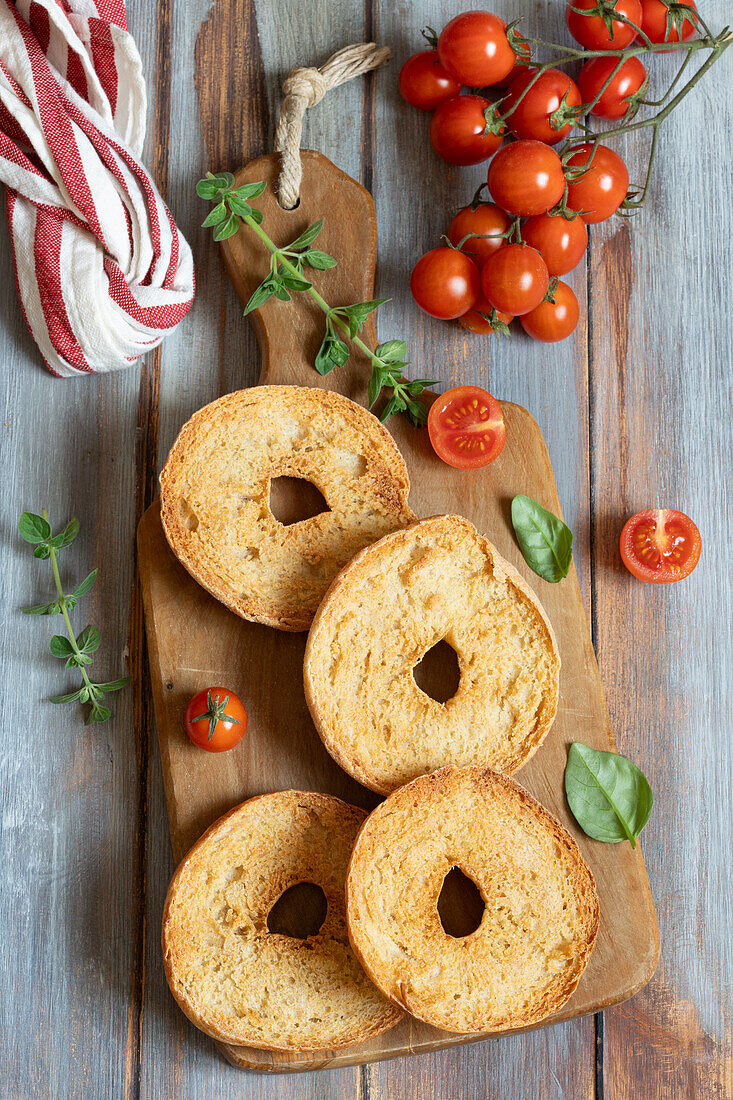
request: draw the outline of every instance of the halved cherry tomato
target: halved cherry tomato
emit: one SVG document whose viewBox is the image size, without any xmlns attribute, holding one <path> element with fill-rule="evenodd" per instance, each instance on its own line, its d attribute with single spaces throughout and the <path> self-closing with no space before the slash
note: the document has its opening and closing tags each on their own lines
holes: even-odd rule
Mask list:
<svg viewBox="0 0 733 1100">
<path fill-rule="evenodd" d="M 520 317 L 520 322 L 528 335 L 541 342 L 556 342 L 570 336 L 577 326 L 579 318 L 579 308 L 577 298 L 573 291 L 566 283 L 559 281 L 553 293 L 554 302 L 544 301 L 534 309 Z"/>
<path fill-rule="evenodd" d="M 521 140 L 506 145 L 494 157 L 488 169 L 488 183 L 491 194 L 498 205 L 509 213 L 518 216 L 531 216 L 545 212 L 557 203 L 563 196 L 565 185 L 562 163 L 557 153 L 545 143 L 539 141 Z"/>
<path fill-rule="evenodd" d="M 502 236 L 510 226 L 511 220 L 507 214 L 493 203 L 479 203 L 476 207 L 468 206 L 460 210 L 451 221 L 448 233 L 449 239 L 454 246 L 459 247 L 477 263 L 480 267 L 490 255 L 506 243 L 506 239 Z M 481 234 L 464 241 L 468 234 Z"/>
<path fill-rule="evenodd" d="M 516 58 L 514 66 L 507 76 L 500 80 L 493 82 L 492 89 L 503 90 L 509 87 L 513 79 L 521 73 L 529 62 L 531 58 L 531 52 L 529 44 L 524 37 L 515 30 L 515 36 L 519 41 L 515 43 L 516 52 Z"/>
<path fill-rule="evenodd" d="M 588 230 L 581 217 L 568 218 L 562 215 L 550 215 L 546 213 L 529 218 L 522 226 L 521 232 L 524 241 L 539 252 L 545 261 L 550 275 L 555 276 L 563 275 L 575 268 L 584 255 L 588 242 Z"/>
<path fill-rule="evenodd" d="M 491 108 L 490 102 L 482 97 L 473 95 L 453 96 L 438 106 L 430 122 L 430 141 L 436 153 L 449 163 L 464 166 L 474 165 L 491 157 L 501 144 L 502 136 L 487 131 L 487 120 L 484 112 Z"/>
<path fill-rule="evenodd" d="M 695 523 L 684 513 L 671 509 L 647 509 L 633 515 L 624 525 L 620 538 L 620 553 L 626 567 L 636 578 L 653 583 L 671 583 L 687 577 L 694 569 L 699 561 L 701 550 L 701 535 Z"/>
<path fill-rule="evenodd" d="M 500 330 L 497 324 L 509 325 L 513 319 L 512 315 L 495 310 L 481 293 L 473 308 L 457 319 L 461 327 L 475 334 L 488 335 Z"/>
<path fill-rule="evenodd" d="M 469 11 L 455 17 L 445 26 L 438 39 L 437 51 L 444 68 L 464 85 L 471 87 L 483 87 L 492 85 L 506 77 L 515 64 L 516 56 L 507 38 L 505 22 L 497 16 L 487 11 Z"/>
<path fill-rule="evenodd" d="M 600 96 L 590 113 L 601 118 L 614 119 L 620 118 L 627 114 L 630 108 L 629 97 L 635 95 L 647 80 L 647 70 L 638 57 L 632 56 L 625 60 Z M 582 66 L 577 79 L 583 102 L 587 104 L 593 102 L 601 89 L 612 74 L 619 61 L 619 57 L 611 56 L 592 58 Z"/>
<path fill-rule="evenodd" d="M 635 28 L 617 19 L 612 19 L 610 31 L 601 15 L 582 14 L 572 9 L 576 8 L 592 11 L 605 4 L 607 10 L 614 14 L 622 15 L 639 27 L 642 21 L 642 11 L 641 0 L 616 0 L 613 4 L 606 0 L 568 0 L 566 11 L 566 22 L 572 36 L 588 50 L 620 50 L 629 45 L 637 36 Z"/>
<path fill-rule="evenodd" d="M 581 94 L 575 82 L 566 74 L 557 69 L 546 70 L 524 94 L 537 72 L 537 68 L 523 68 L 511 83 L 508 93 L 501 105 L 502 114 L 512 110 L 506 121 L 509 129 L 517 138 L 541 141 L 553 145 L 563 139 L 570 131 L 575 123 L 571 120 L 555 128 L 552 117 L 555 112 L 562 113 L 565 108 L 577 107 L 581 102 Z"/>
<path fill-rule="evenodd" d="M 607 146 L 598 144 L 592 157 L 593 143 L 584 143 L 571 149 L 567 164 L 570 168 L 590 165 L 587 172 L 574 182 L 569 182 L 567 203 L 570 209 L 581 212 L 581 216 L 587 225 L 604 221 L 613 215 L 625 198 L 629 188 L 629 175 L 627 167 L 621 157 Z"/>
<path fill-rule="evenodd" d="M 477 300 L 480 290 L 480 273 L 474 262 L 461 251 L 448 247 L 441 247 L 429 251 L 418 260 L 411 275 L 411 292 L 417 304 L 430 315 L 443 320 L 455 319 L 469 310 Z"/>
<path fill-rule="evenodd" d="M 412 106 L 422 110 L 433 111 L 444 101 L 458 94 L 462 88 L 460 82 L 450 75 L 441 64 L 436 50 L 424 50 L 409 57 L 402 67 L 399 77 L 399 89 L 404 99 Z"/>
<path fill-rule="evenodd" d="M 208 752 L 225 752 L 238 744 L 246 732 L 248 720 L 246 711 L 238 696 L 225 687 L 213 686 L 200 692 L 191 699 L 186 708 L 184 718 L 185 731 L 192 742 Z"/>
<path fill-rule="evenodd" d="M 668 25 L 669 6 L 661 0 L 641 0 L 642 11 L 641 28 L 652 43 L 659 44 L 666 42 L 675 43 L 680 41 L 677 19 L 673 17 Z M 686 17 L 681 22 L 682 40 L 687 40 L 692 37 L 696 30 L 696 19 Z M 695 0 L 684 0 L 685 4 L 697 11 Z"/>
<path fill-rule="evenodd" d="M 482 467 L 494 461 L 502 451 L 506 438 L 506 430 L 500 405 L 493 396 L 483 389 L 475 386 L 460 386 L 449 390 L 438 396 L 430 408 L 428 416 L 428 430 L 431 443 L 437 455 L 446 463 L 456 468 L 465 469 Z"/>
<path fill-rule="evenodd" d="M 536 250 L 524 244 L 509 244 L 490 256 L 484 265 L 481 274 L 481 290 L 486 299 L 496 310 L 515 316 L 521 316 L 538 306 L 545 296 L 549 285 L 549 276 L 545 262 Z"/>
</svg>

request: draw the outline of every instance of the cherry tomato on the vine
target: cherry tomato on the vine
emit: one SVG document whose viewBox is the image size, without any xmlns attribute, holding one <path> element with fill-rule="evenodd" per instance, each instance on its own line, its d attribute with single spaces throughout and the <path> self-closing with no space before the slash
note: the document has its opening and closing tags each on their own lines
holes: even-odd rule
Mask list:
<svg viewBox="0 0 733 1100">
<path fill-rule="evenodd" d="M 483 467 L 494 461 L 503 449 L 506 438 L 506 430 L 500 405 L 493 396 L 483 389 L 475 386 L 460 386 L 449 390 L 438 396 L 431 406 L 428 416 L 428 430 L 431 443 L 437 455 L 448 464 L 454 467 L 464 469 Z"/>
<path fill-rule="evenodd" d="M 492 105 L 487 99 L 475 95 L 453 96 L 438 106 L 432 118 L 430 126 L 430 141 L 436 153 L 450 163 L 463 166 L 475 165 L 491 157 L 501 144 L 502 136 L 487 131 L 487 119 L 485 113 Z"/>
<path fill-rule="evenodd" d="M 652 43 L 659 44 L 666 42 L 675 43 L 680 41 L 679 24 L 681 23 L 681 37 L 684 42 L 692 37 L 697 28 L 694 18 L 683 17 L 681 10 L 677 16 L 673 13 L 668 21 L 670 10 L 668 6 L 660 0 L 641 0 L 642 13 L 641 22 L 641 28 Z M 695 0 L 684 0 L 685 4 L 697 11 Z"/>
<path fill-rule="evenodd" d="M 562 163 L 557 153 L 545 143 L 539 141 L 521 140 L 504 146 L 493 159 L 488 169 L 488 185 L 493 198 L 502 209 L 515 216 L 530 216 L 543 213 L 556 204 L 563 196 L 565 185 Z"/>
<path fill-rule="evenodd" d="M 610 13 L 623 16 L 637 27 L 641 27 L 642 15 L 641 0 L 615 0 L 614 4 L 606 0 L 568 0 L 566 11 L 566 22 L 572 36 L 588 50 L 616 50 L 625 49 L 637 36 L 635 28 L 619 19 L 612 19 L 610 31 L 601 15 L 578 13 L 574 8 L 582 9 L 589 12 L 598 10 L 600 5 Z"/>
<path fill-rule="evenodd" d="M 629 99 L 641 89 L 647 79 L 647 70 L 638 57 L 633 56 L 626 59 L 612 78 L 596 102 L 590 113 L 598 117 L 609 119 L 618 119 L 627 114 L 631 106 Z M 620 58 L 616 56 L 611 56 L 594 58 L 584 64 L 578 75 L 577 81 L 584 103 L 592 103 L 616 67 Z"/>
<path fill-rule="evenodd" d="M 480 293 L 480 273 L 474 262 L 461 251 L 450 247 L 439 247 L 430 251 L 420 258 L 413 269 L 410 283 L 412 295 L 419 306 L 430 315 L 440 319 L 448 320 L 457 318 L 473 307 Z"/>
<path fill-rule="evenodd" d="M 520 322 L 526 333 L 538 341 L 547 342 L 556 342 L 570 336 L 577 326 L 579 318 L 579 304 L 573 291 L 566 283 L 559 281 L 552 295 L 554 301 L 543 301 L 536 308 L 520 317 Z"/>
<path fill-rule="evenodd" d="M 238 744 L 246 732 L 248 720 L 246 711 L 238 696 L 225 687 L 213 686 L 196 694 L 189 702 L 185 710 L 184 723 L 186 733 L 192 742 L 208 752 L 225 752 Z"/>
<path fill-rule="evenodd" d="M 563 275 L 575 268 L 582 258 L 588 243 L 588 234 L 586 226 L 581 217 L 568 218 L 562 215 L 550 215 L 545 213 L 527 219 L 522 226 L 521 232 L 524 241 L 539 252 L 545 261 L 550 275 L 555 276 Z"/>
<path fill-rule="evenodd" d="M 516 37 L 519 41 L 515 44 L 517 52 L 514 66 L 507 76 L 500 80 L 494 82 L 491 87 L 498 90 L 503 90 L 508 88 L 514 78 L 522 72 L 531 59 L 531 52 L 529 44 L 524 37 L 515 30 Z"/>
<path fill-rule="evenodd" d="M 566 163 L 568 167 L 575 168 L 589 165 L 587 172 L 574 182 L 569 182 L 567 203 L 570 209 L 581 212 L 582 219 L 588 224 L 593 224 L 606 220 L 614 214 L 627 195 L 629 184 L 628 170 L 621 157 L 607 146 L 598 144 L 593 155 L 593 143 L 584 143 L 572 149 Z"/>
<path fill-rule="evenodd" d="M 399 89 L 404 99 L 412 106 L 422 110 L 434 111 L 443 101 L 458 94 L 461 89 L 461 83 L 448 73 L 441 64 L 436 50 L 425 50 L 411 56 L 403 65 L 399 77 Z"/>
<path fill-rule="evenodd" d="M 459 247 L 481 267 L 490 254 L 506 244 L 504 236 L 512 222 L 507 214 L 492 202 L 479 203 L 476 207 L 468 206 L 460 210 L 451 221 L 448 233 L 449 239 L 454 246 Z M 464 241 L 468 234 L 479 234 L 483 236 L 471 237 Z"/>
<path fill-rule="evenodd" d="M 501 330 L 501 325 L 509 325 L 513 319 L 512 315 L 498 311 L 497 312 L 481 293 L 471 309 L 458 318 L 459 325 L 466 330 L 479 335 L 488 335 Z"/>
<path fill-rule="evenodd" d="M 506 23 L 496 15 L 486 11 L 470 11 L 458 15 L 445 26 L 438 39 L 437 51 L 442 64 L 455 78 L 468 87 L 483 87 L 492 85 L 506 77 L 515 64 L 516 55 L 507 38 Z"/>
<path fill-rule="evenodd" d="M 636 578 L 653 583 L 671 583 L 687 577 L 694 569 L 698 563 L 701 551 L 701 537 L 698 528 L 688 516 L 681 512 L 671 509 L 647 509 L 635 514 L 624 525 L 620 538 L 620 553 L 625 566 Z"/>
<path fill-rule="evenodd" d="M 548 291 L 549 277 L 546 264 L 538 252 L 526 244 L 508 244 L 488 258 L 481 271 L 481 291 L 490 304 L 498 311 L 515 316 L 520 316 L 530 311 L 540 304 Z"/>
<path fill-rule="evenodd" d="M 537 68 L 523 68 L 511 83 L 506 97 L 501 104 L 502 113 L 512 112 L 506 120 L 507 127 L 517 138 L 536 140 L 555 145 L 568 134 L 574 124 L 571 109 L 581 104 L 581 94 L 575 82 L 566 74 L 557 69 L 548 69 L 532 84 Z M 570 109 L 571 119 L 564 122 L 562 116 L 567 118 L 566 109 Z"/>
</svg>

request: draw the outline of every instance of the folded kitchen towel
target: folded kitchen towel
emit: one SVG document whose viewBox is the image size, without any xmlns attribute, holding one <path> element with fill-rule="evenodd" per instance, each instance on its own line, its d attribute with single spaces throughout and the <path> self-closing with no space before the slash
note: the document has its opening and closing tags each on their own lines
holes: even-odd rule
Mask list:
<svg viewBox="0 0 733 1100">
<path fill-rule="evenodd" d="M 192 254 L 140 158 L 145 129 L 146 97 L 140 57 L 126 26 L 124 0 L 0 0 L 0 180 L 6 184 L 6 204 L 19 294 L 26 322 L 50 370 L 58 377 L 115 370 L 129 365 L 157 344 L 188 313 L 195 291 Z"/>
</svg>

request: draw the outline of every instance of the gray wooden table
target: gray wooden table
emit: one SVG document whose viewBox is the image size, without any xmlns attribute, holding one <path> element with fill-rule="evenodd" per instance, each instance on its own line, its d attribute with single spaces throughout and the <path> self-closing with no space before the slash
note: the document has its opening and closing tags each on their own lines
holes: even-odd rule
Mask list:
<svg viewBox="0 0 733 1100">
<path fill-rule="evenodd" d="M 729 471 L 731 463 L 731 63 L 726 57 L 664 127 L 652 199 L 631 226 L 615 220 L 592 230 L 588 262 L 570 277 L 584 315 L 575 337 L 558 346 L 469 337 L 420 315 L 407 295 L 408 271 L 417 256 L 436 243 L 454 209 L 469 198 L 483 170 L 445 168 L 428 150 L 426 118 L 402 105 L 396 93 L 396 71 L 426 23 L 440 26 L 465 5 L 449 0 L 383 3 L 365 0 L 131 0 L 129 13 L 150 88 L 147 158 L 195 252 L 199 295 L 187 320 L 146 363 L 119 375 L 60 382 L 48 376 L 25 329 L 15 294 L 6 226 L 0 227 L 0 357 L 5 371 L 2 430 L 3 566 L 2 916 L 0 1025 L 3 1047 L 0 1095 L 11 1098 L 309 1098 L 519 1100 L 530 1098 L 726 1098 L 733 1095 L 731 1040 L 731 624 Z M 393 297 L 379 319 L 383 335 L 406 334 L 414 362 L 446 383 L 474 381 L 531 409 L 548 442 L 566 518 L 572 527 L 586 604 L 619 746 L 644 768 L 657 797 L 643 845 L 661 925 L 662 959 L 654 981 L 632 1001 L 598 1017 L 440 1054 L 300 1077 L 263 1078 L 230 1068 L 176 1009 L 165 984 L 158 945 L 162 903 L 172 866 L 145 660 L 141 606 L 135 579 L 134 536 L 137 520 L 155 493 L 157 471 L 181 423 L 201 404 L 258 379 L 257 348 L 202 219 L 192 184 L 208 167 L 231 168 L 270 148 L 280 82 L 291 65 L 321 61 L 341 45 L 373 36 L 395 49 L 391 70 L 334 92 L 307 119 L 304 139 L 374 191 L 380 227 L 379 294 Z M 77 613 L 103 628 L 99 670 L 116 677 L 128 649 L 135 687 L 117 696 L 115 719 L 104 726 L 84 727 L 77 709 L 52 707 L 46 697 L 65 688 L 67 676 L 47 651 L 50 620 L 23 617 L 18 608 L 43 597 L 50 572 L 16 536 L 18 514 L 45 506 L 57 524 L 76 513 L 83 531 L 64 561 L 64 576 L 80 578 L 97 563 L 101 580 Z M 650 504 L 676 506 L 693 515 L 703 533 L 703 560 L 689 581 L 663 588 L 635 583 L 621 567 L 616 542 L 625 517 Z M 493 0 L 492 8 L 562 42 L 562 0 Z M 730 15 L 727 0 L 703 0 L 704 15 L 717 27 Z M 640 173 L 642 140 L 625 150 Z"/>
</svg>

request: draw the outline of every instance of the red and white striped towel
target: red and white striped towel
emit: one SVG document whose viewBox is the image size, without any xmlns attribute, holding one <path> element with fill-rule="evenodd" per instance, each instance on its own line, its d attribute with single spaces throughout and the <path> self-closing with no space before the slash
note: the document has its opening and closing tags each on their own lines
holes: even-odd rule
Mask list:
<svg viewBox="0 0 733 1100">
<path fill-rule="evenodd" d="M 6 205 L 14 255 L 17 286 L 26 322 L 50 370 L 59 376 L 115 370 L 129 365 L 157 344 L 188 313 L 195 290 L 192 254 L 151 178 L 139 159 L 145 131 L 146 97 L 140 57 L 126 26 L 124 0 L 0 0 L 0 180 L 6 184 Z"/>
</svg>

